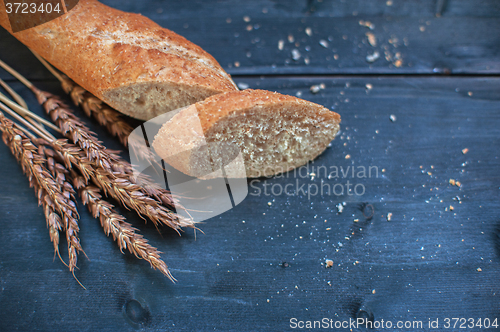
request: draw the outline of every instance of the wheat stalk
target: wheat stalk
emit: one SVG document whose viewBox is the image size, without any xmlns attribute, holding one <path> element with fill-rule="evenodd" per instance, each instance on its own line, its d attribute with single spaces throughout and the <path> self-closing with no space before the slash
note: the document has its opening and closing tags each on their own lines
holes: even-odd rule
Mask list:
<svg viewBox="0 0 500 332">
<path fill-rule="evenodd" d="M 162 224 L 169 226 L 178 232 L 184 227 L 196 228 L 194 220 L 183 218 L 166 207 L 174 207 L 176 202 L 169 192 L 150 181 L 148 177 L 142 175 L 135 179 L 132 166 L 113 151 L 107 150 L 96 137 L 67 107 L 60 99 L 46 92 L 39 90 L 30 82 L 0 61 L 0 65 L 4 67 L 35 93 L 40 103 L 58 126 L 59 132 L 72 139 L 77 145 L 70 143 L 65 139 L 57 140 L 38 123 L 30 123 L 1 103 L 0 108 L 6 111 L 43 139 L 37 139 L 37 144 L 51 147 L 38 149 L 39 158 L 45 157 L 51 174 L 45 169 L 45 175 L 53 176 L 52 181 L 59 186 L 60 201 L 46 199 L 54 193 L 49 191 L 47 195 L 39 195 L 40 199 L 45 198 L 45 213 L 51 232 L 51 239 L 57 249 L 59 242 L 59 232 L 62 228 L 66 230 L 70 254 L 70 269 L 74 275 L 77 254 L 81 249 L 78 239 L 78 225 L 71 218 L 75 204 L 69 203 L 73 197 L 74 191 L 65 184 L 67 171 L 73 167 L 79 170 L 82 176 L 78 178 L 88 185 L 90 180 L 106 195 L 114 198 L 127 208 L 134 209 L 144 220 L 147 216 L 155 225 Z M 157 249 L 148 245 L 140 234 L 133 238 L 133 228 L 121 218 L 100 220 L 106 233 L 111 232 L 118 240 L 120 248 L 127 248 L 137 256 L 146 259 L 153 267 L 158 269 L 173 281 L 175 280 L 171 275 L 166 265 L 160 258 Z M 102 200 L 97 190 L 86 190 L 82 192 L 88 205 L 101 208 L 100 216 L 106 216 L 105 207 L 111 209 L 112 205 Z M 30 115 L 31 111 L 15 105 L 23 114 Z M 55 162 L 56 156 L 67 166 L 65 167 Z M 66 210 L 61 209 L 61 202 L 68 203 Z M 19 130 L 23 130 L 31 137 L 35 136 L 20 126 Z M 144 185 L 137 185 L 139 179 Z M 74 216 L 78 217 L 75 207 Z"/>
<path fill-rule="evenodd" d="M 45 190 L 41 189 L 35 177 L 31 176 L 26 166 L 22 159 L 22 155 L 17 145 L 13 144 L 14 138 L 16 142 L 23 136 L 17 137 L 19 129 L 16 128 L 7 123 L 4 123 L 0 118 L 0 129 L 3 133 L 2 138 L 6 146 L 8 146 L 14 156 L 22 166 L 24 173 L 28 175 L 30 187 L 34 188 L 38 201 L 38 205 L 43 207 L 50 236 L 51 241 L 54 247 L 54 255 L 58 255 L 62 262 L 66 265 L 60 255 L 59 248 L 59 242 L 60 240 L 59 233 L 63 228 L 62 222 L 60 216 L 57 214 L 55 205 L 52 198 L 47 193 Z M 34 159 L 39 158 L 37 155 L 33 155 Z"/>
<path fill-rule="evenodd" d="M 113 205 L 101 199 L 102 197 L 99 192 L 99 188 L 87 184 L 84 178 L 73 171 L 72 174 L 73 184 L 80 194 L 83 204 L 87 206 L 94 218 L 99 219 L 102 227 L 107 236 L 112 235 L 113 240 L 117 242 L 121 252 L 126 248 L 139 259 L 143 259 L 150 263 L 151 267 L 160 271 L 172 281 L 176 280 L 171 274 L 165 262 L 161 260 L 159 251 L 154 247 L 149 244 L 147 240 L 140 235 L 136 233 L 137 229 L 133 228 L 130 224 L 126 222 L 124 217 L 113 210 Z"/>
<path fill-rule="evenodd" d="M 127 139 L 133 129 L 123 118 L 121 114 L 104 103 L 99 99 L 93 96 L 92 94 L 75 83 L 67 76 L 58 72 L 46 61 L 40 56 L 32 50 L 31 50 L 37 59 L 59 80 L 64 91 L 69 95 L 76 106 L 81 106 L 88 117 L 94 117 L 100 125 L 104 126 L 112 135 L 117 137 L 124 146 L 127 146 Z"/>
<path fill-rule="evenodd" d="M 79 230 L 77 221 L 79 217 L 75 204 L 71 196 L 72 187 L 68 184 L 58 174 L 58 180 L 55 179 L 46 168 L 44 158 L 45 154 L 44 150 L 39 150 L 30 138 L 13 122 L 5 117 L 0 112 L 0 129 L 3 133 L 3 139 L 5 144 L 10 147 L 12 153 L 20 163 L 25 174 L 28 176 L 31 186 L 35 188 L 39 201 L 43 206 L 49 228 L 51 240 L 53 242 L 55 251 L 59 254 L 58 246 L 59 242 L 59 231 L 63 228 L 66 232 L 66 236 L 68 244 L 69 260 L 68 266 L 70 271 L 74 276 L 74 270 L 77 266 L 77 256 L 78 252 L 83 251 L 79 241 L 78 232 Z"/>
<path fill-rule="evenodd" d="M 102 227 L 107 237 L 111 233 L 114 239 L 118 244 L 121 252 L 123 253 L 123 249 L 127 249 L 139 259 L 144 259 L 149 262 L 152 267 L 159 270 L 172 281 L 175 281 L 166 264 L 161 260 L 159 251 L 148 243 L 142 236 L 136 233 L 136 229 L 126 222 L 124 217 L 113 210 L 113 205 L 101 199 L 102 197 L 99 193 L 99 188 L 87 184 L 84 178 L 73 170 L 70 172 L 62 165 L 56 161 L 57 156 L 54 150 L 50 149 L 43 145 L 39 145 L 40 154 L 46 157 L 48 169 L 51 171 L 54 178 L 64 189 L 63 193 L 67 198 L 72 197 L 74 193 L 73 186 L 77 189 L 84 205 L 87 205 L 89 210 L 95 219 L 99 219 Z M 66 180 L 66 176 L 70 177 L 73 187 Z M 46 142 L 40 141 L 41 144 L 49 144 Z"/>
<path fill-rule="evenodd" d="M 134 210 L 143 218 L 148 217 L 155 225 L 162 224 L 169 226 L 178 232 L 184 227 L 188 227 L 195 228 L 193 220 L 187 219 L 180 216 L 163 206 L 156 200 L 144 194 L 143 188 L 138 185 L 131 182 L 126 174 L 115 172 L 111 172 L 105 169 L 95 166 L 92 162 L 88 161 L 80 148 L 70 143 L 67 140 L 61 139 L 52 142 L 53 149 L 60 153 L 63 158 L 67 168 L 76 167 L 80 172 L 87 183 L 91 178 L 95 185 L 101 189 L 105 195 L 111 196 L 126 207 Z"/>
<path fill-rule="evenodd" d="M 138 158 L 148 162 L 152 165 L 157 164 L 155 154 L 149 149 L 144 149 L 141 143 L 130 139 L 130 135 L 134 129 L 125 121 L 122 114 L 109 106 L 70 79 L 70 78 L 54 69 L 49 63 L 36 53 L 31 50 L 40 62 L 60 81 L 62 89 L 69 95 L 76 106 L 80 106 L 88 117 L 94 117 L 100 125 L 105 127 L 114 137 L 115 135 L 125 147 L 129 146 L 131 150 Z"/>
</svg>

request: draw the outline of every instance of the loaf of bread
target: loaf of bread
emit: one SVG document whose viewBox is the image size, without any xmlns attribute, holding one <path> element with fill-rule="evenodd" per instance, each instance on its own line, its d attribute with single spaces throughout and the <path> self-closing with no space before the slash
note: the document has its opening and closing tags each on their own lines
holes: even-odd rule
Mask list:
<svg viewBox="0 0 500 332">
<path fill-rule="evenodd" d="M 339 131 L 340 115 L 320 105 L 294 97 L 268 91 L 247 89 L 243 91 L 228 92 L 212 96 L 203 101 L 182 109 L 161 126 L 152 145 L 157 154 L 173 167 L 186 174 L 200 178 L 209 177 L 217 172 L 219 176 L 236 177 L 254 177 L 269 176 L 287 171 L 305 164 L 323 152 Z M 226 173 L 220 172 L 221 167 Z M 236 158 L 241 154 L 242 158 Z"/>
<path fill-rule="evenodd" d="M 231 78 L 221 67 L 214 58 L 197 46 L 171 31 L 161 27 L 149 19 L 138 14 L 127 13 L 108 7 L 94 0 L 80 0 L 77 5 L 66 14 L 48 22 L 32 28 L 13 33 L 3 0 L 0 0 L 0 24 L 24 44 L 29 47 L 84 88 L 106 103 L 123 113 L 138 119 L 147 120 L 174 109 L 195 103 L 217 93 L 239 90 Z M 18 23 L 22 25 L 23 16 L 18 14 Z"/>
</svg>

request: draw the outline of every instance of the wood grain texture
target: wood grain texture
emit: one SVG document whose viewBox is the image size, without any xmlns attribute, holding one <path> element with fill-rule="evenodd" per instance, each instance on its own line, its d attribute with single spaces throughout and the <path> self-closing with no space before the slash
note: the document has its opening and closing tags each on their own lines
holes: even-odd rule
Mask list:
<svg viewBox="0 0 500 332">
<path fill-rule="evenodd" d="M 160 236 L 151 224 L 144 226 L 143 221 L 132 213 L 124 211 L 128 219 L 161 250 L 179 283 L 174 285 L 143 262 L 119 253 L 115 244 L 103 235 L 97 222 L 80 206 L 82 243 L 90 260 L 80 257 L 77 276 L 89 290 L 83 291 L 59 261 L 52 262 L 52 249 L 42 212 L 27 181 L 4 145 L 0 145 L 0 216 L 3 226 L 0 234 L 1 330 L 135 330 L 219 330 L 262 331 L 289 330 L 289 318 L 349 320 L 361 309 L 371 311 L 377 320 L 423 320 L 448 317 L 499 317 L 500 225 L 498 200 L 500 183 L 498 153 L 500 146 L 498 78 L 370 77 L 239 79 L 251 87 L 272 90 L 293 95 L 302 92 L 302 98 L 333 108 L 342 116 L 342 132 L 327 151 L 314 162 L 313 166 L 378 166 L 380 176 L 369 179 L 327 179 L 323 173 L 272 178 L 252 183 L 248 197 L 237 207 L 201 225 L 205 235 L 188 232 L 181 237 L 166 229 Z M 307 185 L 326 183 L 346 185 L 347 180 L 365 185 L 365 195 L 318 195 L 307 198 Z M 272 194 L 269 190 L 297 182 L 305 185 L 306 192 L 291 196 Z M 375 210 L 373 220 L 366 221 L 358 207 L 363 201 L 372 204 Z M 309 92 L 310 85 L 325 83 L 325 89 L 316 94 Z M 90 123 L 111 148 L 116 142 Z M 56 83 L 43 83 L 41 87 L 60 94 Z M 461 188 L 448 184 L 450 177 L 462 182 Z M 334 260 L 333 268 L 324 268 L 325 258 Z M 346 202 L 343 213 L 338 215 L 336 204 Z M 15 89 L 29 97 L 29 92 L 15 84 Z M 27 98 L 34 110 L 38 110 L 33 99 Z M 387 221 L 387 213 L 392 213 L 391 221 Z M 445 211 L 452 204 L 454 211 Z"/>
</svg>

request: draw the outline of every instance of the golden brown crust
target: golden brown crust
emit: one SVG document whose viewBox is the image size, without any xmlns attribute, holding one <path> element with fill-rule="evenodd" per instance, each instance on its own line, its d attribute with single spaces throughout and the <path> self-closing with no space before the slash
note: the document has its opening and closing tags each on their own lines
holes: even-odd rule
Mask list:
<svg viewBox="0 0 500 332">
<path fill-rule="evenodd" d="M 132 85 L 142 83 L 167 83 L 168 88 L 176 87 L 182 92 L 185 87 L 190 87 L 194 91 L 203 91 L 196 99 L 201 100 L 209 95 L 238 89 L 230 77 L 220 66 L 216 60 L 198 46 L 169 30 L 163 28 L 142 15 L 123 12 L 106 6 L 94 0 L 80 0 L 78 4 L 65 15 L 36 27 L 12 34 L 18 39 L 94 95 L 129 115 L 134 116 L 136 105 L 123 106 L 119 99 L 112 99 L 113 92 Z M 0 0 L 0 24 L 11 33 L 10 24 L 2 0 Z M 179 94 L 179 98 L 186 98 L 186 106 L 189 101 L 185 96 L 193 94 L 189 92 L 184 95 Z M 140 114 L 139 118 L 148 119 L 156 114 L 147 115 Z M 164 105 L 168 111 L 170 105 Z"/>
<path fill-rule="evenodd" d="M 247 89 L 242 91 L 236 91 L 212 96 L 196 104 L 203 130 L 207 132 L 213 124 L 232 113 L 237 112 L 254 107 L 261 107 L 267 111 L 276 109 L 265 108 L 269 106 L 286 105 L 292 105 L 296 107 L 304 106 L 305 107 L 315 109 L 324 116 L 335 119 L 340 123 L 340 115 L 334 112 L 330 112 L 322 106 L 305 100 L 271 91 Z"/>
</svg>

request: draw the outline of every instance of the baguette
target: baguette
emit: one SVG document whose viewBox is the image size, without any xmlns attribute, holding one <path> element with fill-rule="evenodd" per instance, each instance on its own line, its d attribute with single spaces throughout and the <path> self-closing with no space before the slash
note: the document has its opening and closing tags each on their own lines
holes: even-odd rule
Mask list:
<svg viewBox="0 0 500 332">
<path fill-rule="evenodd" d="M 221 67 L 214 58 L 199 47 L 171 31 L 161 27 L 149 19 L 139 14 L 127 13 L 106 6 L 95 0 L 80 0 L 77 5 L 66 14 L 41 25 L 28 29 L 13 33 L 3 0 L 0 0 L 0 24 L 24 44 L 40 55 L 84 88 L 109 105 L 127 115 L 143 120 L 148 120 L 166 112 L 197 102 L 215 94 L 239 90 L 231 78 Z M 31 22 L 17 22 L 26 26 Z M 24 20 L 21 14 L 17 19 Z"/>
<path fill-rule="evenodd" d="M 317 104 L 294 97 L 268 91 L 247 89 L 243 91 L 229 92 L 213 96 L 181 110 L 162 125 L 155 137 L 152 145 L 157 154 L 169 164 L 183 173 L 200 178 L 210 178 L 218 176 L 224 176 L 236 178 L 270 176 L 287 171 L 305 164 L 323 152 L 339 132 L 340 115 Z M 243 159 L 236 158 L 241 151 Z M 225 169 L 225 174 L 220 173 L 221 167 Z"/>
</svg>

